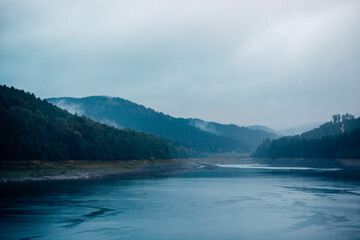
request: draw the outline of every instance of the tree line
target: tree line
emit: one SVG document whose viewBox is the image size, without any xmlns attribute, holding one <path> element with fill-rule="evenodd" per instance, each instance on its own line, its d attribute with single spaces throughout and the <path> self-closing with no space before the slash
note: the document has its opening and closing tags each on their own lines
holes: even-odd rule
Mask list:
<svg viewBox="0 0 360 240">
<path fill-rule="evenodd" d="M 332 116 L 332 119 L 334 123 L 338 123 L 348 121 L 346 120 L 351 120 L 355 119 L 354 116 L 354 115 L 347 113 L 345 114 L 344 114 L 340 116 L 340 114 L 336 114 Z"/>
</svg>

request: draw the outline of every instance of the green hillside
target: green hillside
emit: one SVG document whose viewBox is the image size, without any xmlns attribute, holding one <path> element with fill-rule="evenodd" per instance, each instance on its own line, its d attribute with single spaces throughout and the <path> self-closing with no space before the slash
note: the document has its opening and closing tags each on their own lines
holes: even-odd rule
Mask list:
<svg viewBox="0 0 360 240">
<path fill-rule="evenodd" d="M 258 157 L 277 158 L 355 158 L 360 159 L 360 118 L 355 119 L 348 114 L 348 118 L 346 115 L 340 120 L 340 116 L 336 121 L 326 123 L 315 129 L 300 135 L 284 137 L 272 141 L 269 139 L 264 141 L 257 149 L 252 156 Z"/>
<path fill-rule="evenodd" d="M 360 128 L 360 118 L 355 119 L 351 114 L 344 114 L 341 118 L 339 114 L 338 115 L 334 115 L 335 121 L 328 122 L 321 125 L 320 127 L 304 133 L 300 135 L 305 138 L 314 139 L 321 138 L 327 136 L 334 136 L 342 134 L 345 132 L 349 133 L 354 130 L 358 128 Z"/>
<path fill-rule="evenodd" d="M 217 129 L 216 132 L 202 128 L 193 123 L 194 119 L 175 118 L 137 104 L 124 99 L 101 96 L 94 96 L 82 98 L 50 98 L 49 101 L 64 109 L 78 113 L 80 115 L 84 115 L 94 120 L 115 126 L 120 128 L 124 127 L 143 132 L 154 134 L 179 141 L 188 146 L 202 152 L 248 152 L 252 151 L 267 137 L 273 138 L 277 135 L 268 132 L 257 130 L 252 130 L 245 128 L 241 128 L 235 125 L 225 125 L 210 123 Z"/>
<path fill-rule="evenodd" d="M 95 122 L 85 117 L 79 117 L 57 107 L 50 103 L 22 90 L 18 90 L 12 87 L 0 86 L 0 160 L 91 160 L 95 159 L 100 160 L 156 159 L 166 159 L 171 158 L 186 157 L 190 154 L 195 154 L 192 150 L 186 148 L 177 143 L 169 141 L 163 138 L 149 134 L 141 133 L 130 130 L 120 130 L 113 127 Z"/>
</svg>

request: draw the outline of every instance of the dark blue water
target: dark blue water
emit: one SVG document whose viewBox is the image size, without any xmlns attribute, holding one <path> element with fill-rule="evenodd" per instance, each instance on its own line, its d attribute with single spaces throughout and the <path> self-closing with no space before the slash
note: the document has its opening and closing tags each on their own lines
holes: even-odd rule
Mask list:
<svg viewBox="0 0 360 240">
<path fill-rule="evenodd" d="M 360 239 L 360 182 L 356 180 L 346 180 L 333 173 L 309 170 L 287 170 L 221 168 L 217 169 L 202 169 L 160 177 L 128 180 L 115 179 L 97 180 L 57 181 L 1 184 L 0 215 L 0 239 L 62 239 L 154 239 L 158 240 L 165 239 L 296 239 Z"/>
</svg>

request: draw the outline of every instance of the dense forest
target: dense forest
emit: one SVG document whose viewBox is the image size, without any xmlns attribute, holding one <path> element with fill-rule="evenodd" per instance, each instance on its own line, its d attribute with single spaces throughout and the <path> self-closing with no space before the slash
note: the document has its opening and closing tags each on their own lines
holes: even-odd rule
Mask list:
<svg viewBox="0 0 360 240">
<path fill-rule="evenodd" d="M 50 103 L 22 90 L 18 90 L 12 87 L 5 86 L 0 86 L 0 160 L 108 160 L 149 159 L 163 159 L 185 157 L 195 154 L 194 151 L 179 144 L 179 143 L 149 134 L 136 132 L 128 129 L 120 130 L 113 127 L 95 122 L 85 117 L 71 114 L 66 111 L 59 108 Z"/>
<path fill-rule="evenodd" d="M 265 138 L 276 138 L 275 134 L 259 130 L 253 130 L 233 125 L 225 125 L 207 122 L 197 119 L 193 119 L 175 118 L 157 111 L 121 98 L 115 98 L 103 96 L 93 96 L 82 98 L 51 98 L 47 100 L 53 103 L 61 108 L 76 112 L 80 115 L 84 115 L 98 121 L 115 126 L 119 128 L 124 127 L 139 131 L 145 132 L 172 139 L 182 142 L 184 144 L 201 152 L 249 152 L 254 150 Z"/>
<path fill-rule="evenodd" d="M 261 144 L 253 154 L 255 157 L 278 158 L 345 158 L 360 159 L 360 127 L 357 127 L 360 121 L 360 118 L 356 119 L 352 118 L 345 118 L 341 121 L 337 121 L 326 123 L 318 128 L 303 134 L 289 137 L 284 137 L 274 140 L 267 139 Z"/>
</svg>

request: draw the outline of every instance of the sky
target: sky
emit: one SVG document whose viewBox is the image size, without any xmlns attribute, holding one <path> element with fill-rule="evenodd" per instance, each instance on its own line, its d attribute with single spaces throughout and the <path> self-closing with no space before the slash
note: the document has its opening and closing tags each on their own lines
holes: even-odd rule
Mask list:
<svg viewBox="0 0 360 240">
<path fill-rule="evenodd" d="M 360 114 L 360 0 L 254 0 L 250 1 L 240 0 L 72 0 L 0 0 L 0 83 L 34 93 L 41 98 L 66 96 L 81 97 L 92 95 L 104 95 L 124 98 L 176 117 L 189 117 L 224 123 L 234 123 L 241 126 L 262 124 L 276 129 L 284 129 L 310 123 L 330 121 L 333 114 L 352 113 L 358 118 Z"/>
</svg>

